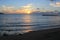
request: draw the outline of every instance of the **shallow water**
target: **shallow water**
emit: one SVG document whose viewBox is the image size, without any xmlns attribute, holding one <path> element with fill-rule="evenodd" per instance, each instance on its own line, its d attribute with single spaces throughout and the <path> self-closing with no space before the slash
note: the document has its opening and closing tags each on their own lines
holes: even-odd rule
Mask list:
<svg viewBox="0 0 60 40">
<path fill-rule="evenodd" d="M 43 30 L 44 29 L 55 28 L 60 27 L 60 16 L 46 16 L 36 15 L 30 14 L 32 15 L 28 15 L 16 14 L 2 14 L 4 15 L 0 15 L 0 33 L 5 34 L 3 33 L 11 34 L 15 34 L 24 33 L 32 31 Z"/>
</svg>

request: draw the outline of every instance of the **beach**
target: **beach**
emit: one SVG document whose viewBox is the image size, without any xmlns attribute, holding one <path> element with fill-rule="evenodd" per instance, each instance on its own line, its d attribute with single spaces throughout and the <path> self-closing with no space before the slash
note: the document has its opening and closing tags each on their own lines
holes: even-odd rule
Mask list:
<svg viewBox="0 0 60 40">
<path fill-rule="evenodd" d="M 10 14 L 3 14 L 5 15 L 0 15 L 0 40 L 59 40 L 60 38 L 60 16 L 47 16 L 33 15 L 24 15 L 12 14 L 8 15 Z M 2 35 L 1 36 L 1 34 L 2 34 Z"/>
<path fill-rule="evenodd" d="M 60 0 L 26 0 L 28 1 L 24 0 L 0 0 L 0 40 L 60 40 Z"/>
<path fill-rule="evenodd" d="M 16 35 L 5 35 L 0 37 L 0 40 L 60 40 L 60 28 L 52 28 L 54 29 L 49 29 L 36 31 L 32 31 L 28 33 Z"/>
</svg>

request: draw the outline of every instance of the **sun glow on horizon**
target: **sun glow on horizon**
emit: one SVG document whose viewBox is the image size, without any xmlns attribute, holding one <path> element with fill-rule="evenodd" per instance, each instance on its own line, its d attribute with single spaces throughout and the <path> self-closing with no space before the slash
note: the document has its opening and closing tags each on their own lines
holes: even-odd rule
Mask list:
<svg viewBox="0 0 60 40">
<path fill-rule="evenodd" d="M 34 1 L 30 0 L 1 0 L 0 3 L 0 12 L 4 13 L 5 14 L 31 14 L 37 12 L 37 13 L 44 12 L 53 12 L 57 11 L 60 12 L 60 0 L 47 0 L 49 1 L 45 0 L 32 0 Z"/>
<path fill-rule="evenodd" d="M 2 9 L 4 13 L 9 13 L 13 14 L 11 13 L 23 14 L 30 14 L 32 10 L 33 6 L 33 4 L 27 4 L 23 6 L 19 6 L 21 7 L 17 9 L 14 8 L 16 7 L 10 6 L 3 5 L 2 8 L 4 9 Z"/>
<path fill-rule="evenodd" d="M 21 11 L 22 13 L 27 14 L 31 14 L 33 6 L 32 4 L 27 4 L 26 6 L 22 6 L 22 10 L 24 11 Z"/>
<path fill-rule="evenodd" d="M 26 15 L 27 14 L 31 14 L 32 13 L 31 10 L 27 9 L 29 10 L 25 10 Z"/>
<path fill-rule="evenodd" d="M 31 14 L 31 12 L 29 11 L 27 11 L 27 14 Z"/>
</svg>

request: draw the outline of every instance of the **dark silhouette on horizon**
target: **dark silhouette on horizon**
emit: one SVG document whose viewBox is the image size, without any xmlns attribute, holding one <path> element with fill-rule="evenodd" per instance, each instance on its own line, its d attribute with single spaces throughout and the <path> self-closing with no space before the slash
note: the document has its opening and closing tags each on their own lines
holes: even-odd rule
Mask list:
<svg viewBox="0 0 60 40">
<path fill-rule="evenodd" d="M 0 14 L 4 14 L 5 13 L 1 13 L 0 11 Z"/>
</svg>

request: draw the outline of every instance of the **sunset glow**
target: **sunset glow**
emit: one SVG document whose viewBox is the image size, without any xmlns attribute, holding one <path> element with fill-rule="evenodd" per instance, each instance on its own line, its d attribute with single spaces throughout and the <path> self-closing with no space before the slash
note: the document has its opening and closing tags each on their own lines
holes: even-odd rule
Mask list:
<svg viewBox="0 0 60 40">
<path fill-rule="evenodd" d="M 25 14 L 31 14 L 31 10 L 25 10 Z"/>
<path fill-rule="evenodd" d="M 33 6 L 32 8 L 32 4 L 27 4 L 25 7 L 24 5 L 22 10 L 25 10 L 23 12 L 26 14 L 30 14 L 32 10 Z"/>
<path fill-rule="evenodd" d="M 9 14 L 11 13 L 12 14 L 12 13 L 15 13 L 15 14 L 31 14 L 32 12 L 37 12 L 37 11 L 40 11 L 40 12 L 47 12 L 53 10 L 54 11 L 56 10 L 60 12 L 60 1 L 57 1 L 57 0 L 53 2 L 50 1 L 48 0 L 47 2 L 46 0 L 34 0 L 32 1 L 32 0 L 5 0 L 5 1 L 3 0 L 3 1 L 2 0 L 0 1 L 0 12 L 7 13 Z M 33 11 L 33 10 L 35 10 Z M 3 1 L 4 1 L 4 2 Z"/>
<path fill-rule="evenodd" d="M 32 12 L 28 11 L 27 10 L 27 14 L 30 14 Z"/>
</svg>

